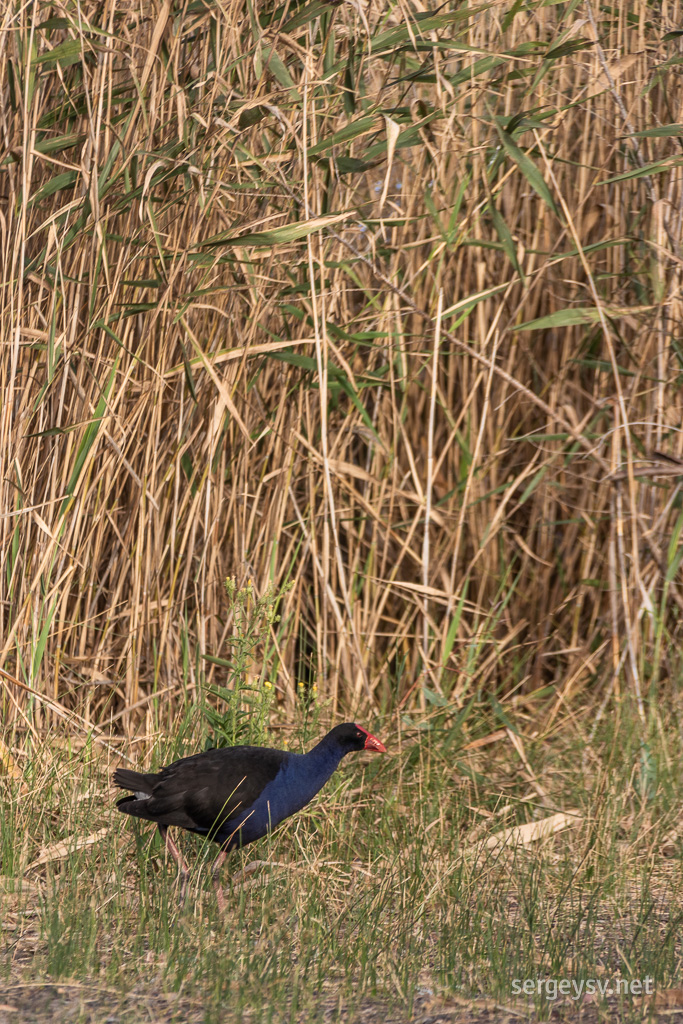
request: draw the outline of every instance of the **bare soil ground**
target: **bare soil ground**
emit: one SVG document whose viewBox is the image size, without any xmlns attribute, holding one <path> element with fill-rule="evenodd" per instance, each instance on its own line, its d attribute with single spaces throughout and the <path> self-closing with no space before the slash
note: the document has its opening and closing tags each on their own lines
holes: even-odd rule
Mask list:
<svg viewBox="0 0 683 1024">
<path fill-rule="evenodd" d="M 37 1024 L 136 1024 L 143 1021 L 158 1024 L 199 1024 L 207 1019 L 205 1006 L 179 995 L 161 994 L 151 981 L 148 989 L 136 988 L 125 994 L 96 982 L 17 982 L 0 986 L 0 1024 L 14 1024 L 25 1021 Z M 639 1011 L 622 1013 L 615 999 L 601 1006 L 559 1002 L 547 1015 L 540 1015 L 522 1004 L 507 1006 L 487 1000 L 443 999 L 424 994 L 416 999 L 411 1013 L 398 1011 L 379 1000 L 366 999 L 359 1009 L 348 1015 L 333 998 L 320 1007 L 319 1021 L 339 1020 L 348 1024 L 374 1024 L 379 1021 L 388 1024 L 511 1024 L 521 1021 L 539 1024 L 544 1021 L 565 1022 L 580 1020 L 586 1024 L 610 1021 L 618 1022 L 642 1019 L 659 1020 L 679 1024 L 683 1021 L 683 1009 L 649 1011 L 644 1007 Z M 227 1022 L 234 1020 L 228 1006 L 217 1017 Z M 253 1016 L 242 1020 L 258 1020 L 262 1013 L 256 1007 Z M 313 1018 L 308 1016 L 295 1018 L 303 1024 Z"/>
</svg>

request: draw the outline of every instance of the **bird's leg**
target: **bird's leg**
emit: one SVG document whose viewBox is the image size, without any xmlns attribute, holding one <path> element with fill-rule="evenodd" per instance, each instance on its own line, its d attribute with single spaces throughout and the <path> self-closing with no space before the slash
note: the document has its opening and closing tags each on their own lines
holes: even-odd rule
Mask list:
<svg viewBox="0 0 683 1024">
<path fill-rule="evenodd" d="M 189 875 L 189 868 L 181 852 L 173 839 L 168 832 L 168 826 L 158 823 L 158 829 L 160 834 L 168 851 L 172 856 L 178 866 L 181 877 L 181 884 L 179 898 L 181 904 L 184 902 Z"/>
<path fill-rule="evenodd" d="M 222 912 L 226 909 L 226 903 L 220 881 L 220 870 L 227 856 L 227 850 L 221 850 L 214 862 L 212 868 L 212 881 L 218 904 L 219 911 Z"/>
</svg>

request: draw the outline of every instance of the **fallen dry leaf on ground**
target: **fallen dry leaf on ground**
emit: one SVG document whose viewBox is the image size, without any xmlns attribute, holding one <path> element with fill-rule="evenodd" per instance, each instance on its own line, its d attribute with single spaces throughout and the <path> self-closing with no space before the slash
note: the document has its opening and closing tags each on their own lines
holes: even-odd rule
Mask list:
<svg viewBox="0 0 683 1024">
<path fill-rule="evenodd" d="M 560 812 L 541 820 L 510 827 L 489 837 L 483 844 L 476 844 L 476 846 L 468 847 L 469 850 L 492 849 L 499 849 L 521 845 L 525 845 L 542 840 L 566 828 L 579 824 L 582 819 L 577 809 L 564 812 Z"/>
<path fill-rule="evenodd" d="M 659 991 L 653 994 L 634 998 L 633 1002 L 635 1006 L 640 1006 L 658 1010 L 670 1010 L 683 1008 L 683 988 L 672 988 Z"/>
<path fill-rule="evenodd" d="M 73 852 L 95 844 L 110 834 L 110 828 L 103 828 L 85 837 L 78 838 L 74 836 L 42 848 L 37 858 L 28 866 L 28 870 L 53 861 L 65 858 Z"/>
</svg>

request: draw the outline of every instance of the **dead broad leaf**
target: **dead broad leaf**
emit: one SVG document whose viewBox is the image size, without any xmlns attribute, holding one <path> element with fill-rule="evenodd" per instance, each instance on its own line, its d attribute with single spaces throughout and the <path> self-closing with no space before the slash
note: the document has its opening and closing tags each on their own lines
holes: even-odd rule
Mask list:
<svg viewBox="0 0 683 1024">
<path fill-rule="evenodd" d="M 612 88 L 613 84 L 641 57 L 641 53 L 637 52 L 626 55 L 608 66 L 606 70 L 602 70 L 589 84 L 584 98 L 588 99 L 598 95 L 608 89 Z"/>
<path fill-rule="evenodd" d="M 384 114 L 387 134 L 387 166 L 383 188 L 379 203 L 379 210 L 381 211 L 386 200 L 390 183 L 394 154 L 397 140 L 400 134 L 400 125 Z"/>
<path fill-rule="evenodd" d="M 633 1001 L 635 1006 L 645 1006 L 659 1010 L 670 1010 L 683 1008 L 683 988 L 672 988 L 659 991 L 652 995 L 635 998 Z"/>
<path fill-rule="evenodd" d="M 22 774 L 15 762 L 9 749 L 4 742 L 0 739 L 0 763 L 8 775 L 13 778 L 18 780 L 22 780 Z"/>
<path fill-rule="evenodd" d="M 542 840 L 566 828 L 579 824 L 582 819 L 580 814 L 576 809 L 571 811 L 557 813 L 547 818 L 508 828 L 489 837 L 483 844 L 483 848 L 492 850 L 531 844 Z M 482 849 L 481 845 L 476 843 L 476 847 L 470 847 L 469 849 Z"/>
<path fill-rule="evenodd" d="M 39 855 L 28 867 L 29 870 L 44 864 L 67 857 L 74 852 L 97 843 L 110 834 L 110 828 L 103 828 L 85 837 L 78 837 L 72 836 L 65 840 L 41 848 Z"/>
<path fill-rule="evenodd" d="M 40 882 L 30 882 L 22 876 L 15 877 L 11 876 L 0 875 L 0 895 L 10 894 L 11 895 L 31 895 L 40 894 L 42 890 Z"/>
<path fill-rule="evenodd" d="M 483 737 L 471 741 L 465 745 L 462 749 L 467 750 L 475 749 L 498 741 L 507 737 L 508 733 L 507 729 L 503 728 L 495 731 Z"/>
</svg>

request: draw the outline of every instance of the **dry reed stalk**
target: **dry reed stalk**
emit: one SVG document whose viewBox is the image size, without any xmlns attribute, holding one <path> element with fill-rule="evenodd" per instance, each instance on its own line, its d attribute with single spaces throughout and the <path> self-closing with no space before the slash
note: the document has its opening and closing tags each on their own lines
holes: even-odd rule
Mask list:
<svg viewBox="0 0 683 1024">
<path fill-rule="evenodd" d="M 0 665 L 52 701 L 31 707 L 31 728 L 42 729 L 61 706 L 89 723 L 117 722 L 129 733 L 154 729 L 157 690 L 170 722 L 177 694 L 224 680 L 226 670 L 203 656 L 222 656 L 232 628 L 221 583 L 228 576 L 253 580 L 257 595 L 291 582 L 261 654 L 290 717 L 298 711 L 296 682 L 316 683 L 335 714 L 361 706 L 420 705 L 428 691 L 460 704 L 474 692 L 532 691 L 552 683 L 564 697 L 597 688 L 632 693 L 643 715 L 645 694 L 679 670 L 667 652 L 680 644 L 679 479 L 645 476 L 652 448 L 681 456 L 681 187 L 675 64 L 666 65 L 672 43 L 623 8 L 585 8 L 533 5 L 534 17 L 444 6 L 437 13 L 379 5 L 261 10 L 164 2 L 143 12 L 126 0 L 66 5 L 54 17 L 39 3 L 7 10 L 0 32 L 2 248 L 0 470 Z M 2 706 L 9 724 L 25 713 L 16 694 Z M 681 9 L 676 1 L 664 29 L 676 29 Z M 556 699 L 548 710 L 550 723 L 567 713 Z"/>
</svg>

